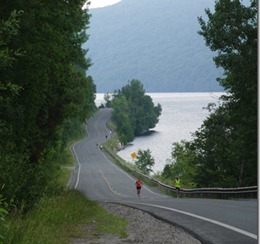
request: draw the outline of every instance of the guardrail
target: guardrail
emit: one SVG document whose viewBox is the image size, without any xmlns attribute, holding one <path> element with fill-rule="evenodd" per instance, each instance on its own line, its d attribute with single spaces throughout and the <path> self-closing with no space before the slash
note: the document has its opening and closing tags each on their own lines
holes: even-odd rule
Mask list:
<svg viewBox="0 0 260 244">
<path fill-rule="evenodd" d="M 250 187 L 226 188 L 203 188 L 185 189 L 183 188 L 179 190 L 180 195 L 184 197 L 187 195 L 190 197 L 196 197 L 217 198 L 221 199 L 238 198 L 257 198 L 258 192 L 258 186 L 252 186 Z M 118 160 L 119 156 L 113 152 L 112 152 L 106 147 L 106 152 L 116 160 L 117 164 L 119 164 L 128 170 L 131 171 L 136 174 L 156 184 L 160 187 L 167 191 L 169 191 L 173 193 L 177 193 L 175 187 L 170 186 L 163 183 L 153 178 L 133 169 L 125 164 L 120 160 Z"/>
<path fill-rule="evenodd" d="M 250 187 L 227 188 L 201 188 L 187 189 L 181 188 L 179 191 L 179 195 L 182 197 L 187 197 L 185 196 L 191 197 L 214 198 L 220 199 L 241 198 L 257 198 L 258 188 L 257 186 L 252 186 Z M 174 195 L 176 194 L 176 190 L 175 187 L 170 186 L 163 183 L 134 169 L 123 163 L 122 162 L 121 158 L 113 152 L 112 152 L 107 148 L 106 152 L 115 159 L 117 164 L 131 172 L 136 175 L 146 179 L 150 181 L 158 186 L 163 190 L 167 191 Z"/>
<path fill-rule="evenodd" d="M 218 198 L 222 199 L 235 198 L 257 198 L 258 187 L 256 186 L 251 186 L 249 187 L 225 188 L 201 188 L 187 189 L 183 188 L 179 190 L 180 195 L 184 197 L 188 195 L 190 197 L 197 197 Z M 142 173 L 132 169 L 135 173 L 156 184 L 162 188 L 167 191 L 174 192 L 175 194 L 176 190 L 175 187 L 170 186 L 163 183 L 157 180 L 153 179 L 153 178 Z"/>
</svg>

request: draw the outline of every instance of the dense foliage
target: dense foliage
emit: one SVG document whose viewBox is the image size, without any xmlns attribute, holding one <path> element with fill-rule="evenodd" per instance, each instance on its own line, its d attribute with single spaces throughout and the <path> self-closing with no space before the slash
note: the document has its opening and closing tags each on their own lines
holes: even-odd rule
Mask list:
<svg viewBox="0 0 260 244">
<path fill-rule="evenodd" d="M 184 142 L 174 145 L 172 156 L 173 160 L 164 170 L 164 174 L 173 176 L 181 168 L 184 179 L 182 181 L 189 180 L 199 187 L 228 187 L 257 185 L 257 2 L 252 0 L 249 6 L 245 6 L 238 0 L 218 0 L 215 4 L 215 14 L 208 9 L 205 10 L 208 17 L 208 23 L 201 18 L 198 18 L 201 28 L 199 34 L 203 36 L 207 45 L 213 51 L 217 52 L 217 56 L 214 59 L 216 65 L 222 67 L 225 71 L 223 79 L 217 79 L 227 92 L 222 98 L 222 105 L 216 109 L 204 122 L 200 129 L 194 133 L 193 141 L 189 142 Z M 191 172 L 185 177 L 185 171 Z"/>
<path fill-rule="evenodd" d="M 90 60 L 85 59 L 86 51 L 80 47 L 88 38 L 86 31 L 89 24 L 89 17 L 88 10 L 82 8 L 85 2 L 84 0 L 63 1 L 63 0 L 54 1 L 36 0 L 32 1 L 22 0 L 3 0 L 0 4 L 0 107 L 0 186 L 4 186 L 1 192 L 5 198 L 17 205 L 22 205 L 27 208 L 34 204 L 39 198 L 49 190 L 50 181 L 55 179 L 54 174 L 58 172 L 56 162 L 70 134 L 93 112 L 95 87 L 91 77 L 86 77 L 85 72 L 90 65 Z"/>
<path fill-rule="evenodd" d="M 149 175 L 152 171 L 152 167 L 154 166 L 155 162 L 154 158 L 152 157 L 151 150 L 149 149 L 145 150 L 138 150 L 137 155 L 135 162 L 136 165 L 144 174 Z"/>
<path fill-rule="evenodd" d="M 120 141 L 124 144 L 126 144 L 134 139 L 134 137 L 148 132 L 150 128 L 154 128 L 157 123 L 158 123 L 161 112 L 161 105 L 154 106 L 152 99 L 149 95 L 146 95 L 142 83 L 138 80 L 131 80 L 128 85 L 124 86 L 121 90 L 119 90 L 113 95 L 113 99 L 110 103 L 113 109 L 112 119 L 117 126 L 117 131 Z"/>
</svg>

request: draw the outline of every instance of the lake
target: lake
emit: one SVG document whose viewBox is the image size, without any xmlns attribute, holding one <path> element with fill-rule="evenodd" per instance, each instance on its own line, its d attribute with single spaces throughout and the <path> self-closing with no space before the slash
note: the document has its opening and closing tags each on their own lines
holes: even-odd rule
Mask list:
<svg viewBox="0 0 260 244">
<path fill-rule="evenodd" d="M 162 107 L 162 113 L 156 126 L 157 127 L 150 129 L 154 132 L 147 135 L 138 137 L 128 146 L 123 150 L 119 151 L 118 155 L 129 162 L 133 162 L 131 155 L 134 151 L 136 154 L 139 149 L 142 150 L 150 149 L 152 155 L 155 160 L 155 164 L 153 168 L 154 172 L 162 171 L 167 161 L 171 157 L 172 145 L 175 142 L 179 142 L 182 140 L 188 140 L 192 139 L 192 134 L 202 125 L 203 121 L 210 113 L 207 109 L 203 109 L 210 103 L 214 103 L 218 104 L 218 99 L 224 93 L 218 92 L 202 93 L 147 93 L 152 99 L 154 104 L 156 105 L 160 103 Z M 104 94 L 98 93 L 96 97 L 96 104 L 100 105 L 103 100 Z"/>
</svg>

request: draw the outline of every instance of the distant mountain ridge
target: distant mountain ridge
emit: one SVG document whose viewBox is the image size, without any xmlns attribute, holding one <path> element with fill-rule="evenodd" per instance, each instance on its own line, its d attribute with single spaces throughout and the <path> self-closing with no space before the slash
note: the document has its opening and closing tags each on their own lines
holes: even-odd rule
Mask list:
<svg viewBox="0 0 260 244">
<path fill-rule="evenodd" d="M 87 56 L 91 58 L 93 64 L 87 73 L 92 76 L 97 87 L 97 92 L 103 93 L 112 92 L 125 86 L 129 80 L 136 79 L 140 80 L 144 85 L 146 92 L 211 92 L 224 91 L 215 79 L 222 76 L 222 70 L 216 68 L 212 59 L 214 55 L 205 44 L 204 38 L 196 33 L 200 28 L 197 17 L 206 15 L 204 11 L 207 8 L 214 9 L 214 1 L 210 0 L 191 0 L 187 1 L 179 0 L 123 0 L 119 3 L 108 7 L 89 10 L 92 15 L 89 32 L 90 37 L 84 47 L 89 49 Z"/>
</svg>

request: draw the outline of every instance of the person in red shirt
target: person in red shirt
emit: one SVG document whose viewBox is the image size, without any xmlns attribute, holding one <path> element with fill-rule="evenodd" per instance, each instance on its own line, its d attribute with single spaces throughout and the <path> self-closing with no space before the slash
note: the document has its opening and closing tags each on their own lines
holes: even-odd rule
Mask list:
<svg viewBox="0 0 260 244">
<path fill-rule="evenodd" d="M 140 193 L 142 185 L 142 183 L 140 179 L 138 179 L 135 184 L 136 185 L 137 193 L 138 197 L 140 197 Z"/>
</svg>

